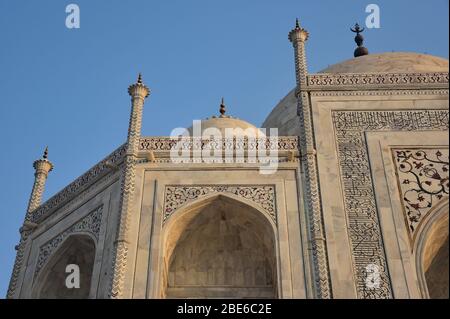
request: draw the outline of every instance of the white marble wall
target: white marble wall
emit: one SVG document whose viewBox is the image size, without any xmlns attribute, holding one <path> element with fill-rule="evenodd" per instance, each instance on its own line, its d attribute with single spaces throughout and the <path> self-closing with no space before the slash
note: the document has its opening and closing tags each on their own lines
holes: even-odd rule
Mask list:
<svg viewBox="0 0 450 319">
<path fill-rule="evenodd" d="M 378 111 L 401 111 L 448 110 L 448 96 L 439 94 L 434 95 L 421 92 L 414 94 L 406 92 L 391 93 L 381 92 L 377 95 L 374 91 L 370 94 L 353 95 L 349 93 L 323 96 L 320 93 L 311 97 L 314 122 L 323 210 L 334 298 L 359 298 L 355 284 L 357 275 L 354 270 L 348 216 L 346 212 L 341 172 L 340 166 L 349 164 L 338 157 L 337 146 L 336 128 L 333 123 L 332 112 L 341 111 L 373 112 Z M 370 163 L 370 176 L 373 182 L 378 215 L 392 289 L 392 298 L 419 298 L 420 296 L 411 248 L 407 236 L 403 213 L 401 206 L 401 194 L 398 190 L 391 151 L 391 147 L 437 146 L 448 145 L 448 131 L 433 128 L 416 131 L 393 129 L 377 129 L 375 124 L 372 129 L 363 132 L 367 146 Z"/>
<path fill-rule="evenodd" d="M 308 254 L 305 225 L 301 222 L 302 206 L 299 200 L 300 187 L 298 183 L 298 163 L 285 163 L 275 175 L 261 175 L 256 167 L 245 164 L 235 165 L 194 165 L 144 164 L 139 168 L 137 176 L 140 182 L 136 204 L 141 207 L 140 216 L 136 218 L 134 227 L 138 230 L 138 239 L 136 243 L 136 257 L 132 298 L 159 298 L 163 296 L 164 284 L 164 267 L 167 262 L 166 258 L 167 242 L 174 233 L 170 230 L 182 221 L 183 216 L 189 216 L 191 203 L 193 206 L 200 205 L 205 198 L 200 198 L 184 206 L 171 216 L 169 220 L 163 223 L 164 195 L 166 185 L 271 185 L 275 186 L 276 223 L 268 216 L 263 216 L 271 223 L 276 247 L 277 293 L 280 298 L 304 298 L 311 294 L 307 286 Z M 262 214 L 265 214 L 258 205 L 232 194 L 223 193 L 222 195 L 252 206 Z M 219 194 L 212 194 L 206 197 L 211 198 Z"/>
</svg>

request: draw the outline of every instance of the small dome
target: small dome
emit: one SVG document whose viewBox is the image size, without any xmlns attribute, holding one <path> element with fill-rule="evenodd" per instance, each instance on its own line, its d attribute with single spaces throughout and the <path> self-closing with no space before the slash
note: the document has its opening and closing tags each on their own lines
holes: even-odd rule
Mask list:
<svg viewBox="0 0 450 319">
<path fill-rule="evenodd" d="M 224 138 L 227 129 L 234 129 L 233 136 L 237 136 L 241 137 L 243 136 L 247 136 L 251 134 L 259 134 L 260 137 L 265 135 L 254 125 L 242 120 L 235 118 L 227 116 L 219 116 L 206 119 L 201 121 L 201 133 L 204 134 L 205 130 L 210 129 L 206 134 L 215 135 L 214 130 L 215 127 L 220 133 Z M 188 130 L 191 135 L 193 134 L 193 127 L 191 126 Z"/>
<path fill-rule="evenodd" d="M 449 67 L 448 60 L 439 57 L 423 54 L 404 52 L 393 52 L 389 53 L 371 54 L 351 59 L 331 66 L 319 72 L 320 73 L 423 73 L 448 72 Z"/>
</svg>

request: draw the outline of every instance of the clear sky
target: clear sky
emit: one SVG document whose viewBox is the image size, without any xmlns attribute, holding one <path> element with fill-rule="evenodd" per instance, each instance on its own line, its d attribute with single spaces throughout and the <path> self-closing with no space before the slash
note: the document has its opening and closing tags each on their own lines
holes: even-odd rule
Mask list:
<svg viewBox="0 0 450 319">
<path fill-rule="evenodd" d="M 205 118 L 217 113 L 221 96 L 225 97 L 229 113 L 259 126 L 274 106 L 295 84 L 292 49 L 287 37 L 297 17 L 310 33 L 307 49 L 309 69 L 313 72 L 352 57 L 355 46 L 349 27 L 357 21 L 363 24 L 367 15 L 364 8 L 371 3 L 377 3 L 381 10 L 381 28 L 366 30 L 365 44 L 371 52 L 410 51 L 448 57 L 449 0 L 397 0 L 393 1 L 357 0 L 274 1 L 252 0 L 194 0 L 188 1 L 100 0 L 44 1 L 0 0 L 0 200 L 0 297 L 5 296 L 15 256 L 14 247 L 19 241 L 18 229 L 22 224 L 33 180 L 32 162 L 41 156 L 45 145 L 49 145 L 49 157 L 56 167 L 48 179 L 45 200 L 91 167 L 125 141 L 130 108 L 127 86 L 134 82 L 139 71 L 143 73 L 144 82 L 153 90 L 144 107 L 143 135 L 167 135 L 177 126 L 190 126 L 192 120 Z M 81 29 L 67 29 L 65 7 L 70 3 L 76 3 L 81 9 Z"/>
</svg>

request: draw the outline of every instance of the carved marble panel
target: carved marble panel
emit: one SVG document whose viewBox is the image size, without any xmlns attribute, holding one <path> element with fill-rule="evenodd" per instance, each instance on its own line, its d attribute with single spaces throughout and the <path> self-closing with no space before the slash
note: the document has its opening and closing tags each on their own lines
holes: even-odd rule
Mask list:
<svg viewBox="0 0 450 319">
<path fill-rule="evenodd" d="M 396 173 L 398 178 L 398 185 L 404 210 L 405 221 L 410 238 L 410 242 L 412 243 L 419 225 L 430 210 L 441 200 L 449 196 L 449 148 L 418 148 L 416 149 L 392 149 L 392 153 L 396 169 Z"/>
<path fill-rule="evenodd" d="M 369 131 L 410 131 L 433 130 L 449 130 L 449 110 L 419 110 L 417 111 L 333 111 L 332 116 L 335 130 L 342 186 L 344 193 L 344 202 L 348 223 L 348 230 L 357 284 L 357 291 L 359 298 L 393 298 L 392 290 L 381 231 L 369 158 L 365 133 Z M 372 274 L 368 272 L 368 265 L 373 268 L 374 264 L 379 272 L 379 285 L 367 285 L 367 280 Z"/>
<path fill-rule="evenodd" d="M 180 207 L 185 204 L 207 195 L 214 193 L 229 193 L 253 202 L 267 213 L 276 224 L 276 218 L 275 187 L 268 185 L 247 185 L 243 186 L 229 185 L 172 185 L 165 188 L 164 211 L 164 222 Z"/>
</svg>

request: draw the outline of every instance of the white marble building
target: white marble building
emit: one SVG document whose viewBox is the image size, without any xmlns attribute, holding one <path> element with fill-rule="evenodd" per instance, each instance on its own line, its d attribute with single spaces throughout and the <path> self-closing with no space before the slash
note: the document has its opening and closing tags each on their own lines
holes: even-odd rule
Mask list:
<svg viewBox="0 0 450 319">
<path fill-rule="evenodd" d="M 288 35 L 294 49 L 297 85 L 270 113 L 262 127 L 279 129 L 280 138 L 262 135 L 255 141 L 241 140 L 238 132 L 233 140 L 221 139 L 212 144 L 207 138 L 186 138 L 180 141 L 187 147 L 189 157 L 204 150 L 235 154 L 230 161 L 208 162 L 201 160 L 179 163 L 172 161 L 171 151 L 179 139 L 167 137 L 141 137 L 141 125 L 144 101 L 150 92 L 140 78 L 128 90 L 132 101 L 128 139 L 123 145 L 46 202 L 41 203 L 46 179 L 52 167 L 47 155 L 35 162 L 35 182 L 23 226 L 7 297 L 14 298 L 279 298 L 448 298 L 449 134 L 448 61 L 437 57 L 412 53 L 366 54 L 335 65 L 317 74 L 308 74 L 305 50 L 308 33 L 298 25 Z M 227 128 L 251 129 L 256 127 L 245 121 L 226 116 L 222 105 L 221 115 L 202 121 L 202 129 L 215 128 L 221 133 Z M 271 174 L 261 174 L 264 157 L 249 158 L 266 144 L 277 154 L 276 171 Z M 80 266 L 80 288 L 66 288 L 67 264 Z"/>
</svg>

